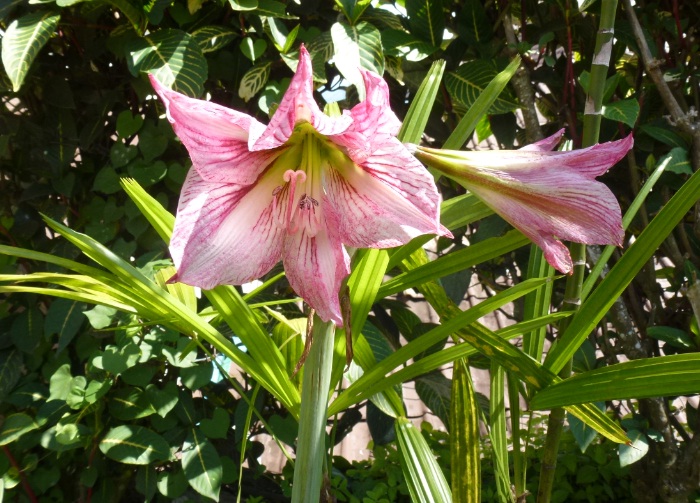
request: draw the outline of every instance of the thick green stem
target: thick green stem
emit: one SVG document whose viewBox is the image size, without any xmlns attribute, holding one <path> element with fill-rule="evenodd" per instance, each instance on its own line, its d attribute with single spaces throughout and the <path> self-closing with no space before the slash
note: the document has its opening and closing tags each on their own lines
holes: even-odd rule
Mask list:
<svg viewBox="0 0 700 503">
<path fill-rule="evenodd" d="M 314 314 L 312 334 L 313 339 L 309 353 L 304 365 L 298 439 L 292 493 L 292 503 L 319 503 L 323 478 L 323 464 L 325 455 L 326 423 L 333 357 L 334 337 L 335 325 L 331 322 L 324 322 Z"/>
<path fill-rule="evenodd" d="M 584 127 L 582 137 L 582 147 L 588 147 L 598 143 L 602 114 L 603 96 L 613 45 L 615 15 L 617 8 L 617 0 L 602 0 L 601 16 L 591 70 L 589 89 L 584 112 Z M 549 415 L 547 434 L 543 451 L 542 465 L 537 498 L 537 503 L 548 503 L 551 499 L 558 452 L 565 416 L 564 409 L 553 409 Z M 565 293 L 565 310 L 577 310 L 581 302 L 581 294 L 585 270 L 586 248 L 584 244 L 571 244 L 572 260 L 574 264 L 573 274 L 568 278 Z M 558 374 L 563 378 L 567 378 L 571 373 L 571 361 Z M 559 333 L 563 333 L 566 329 L 568 318 L 561 323 Z"/>
</svg>

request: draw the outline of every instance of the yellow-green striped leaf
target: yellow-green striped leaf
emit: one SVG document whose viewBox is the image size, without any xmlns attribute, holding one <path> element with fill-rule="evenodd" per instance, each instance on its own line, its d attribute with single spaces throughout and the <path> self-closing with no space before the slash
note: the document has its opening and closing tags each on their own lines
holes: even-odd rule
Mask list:
<svg viewBox="0 0 700 503">
<path fill-rule="evenodd" d="M 243 76 L 240 83 L 238 92 L 239 96 L 247 102 L 251 99 L 264 87 L 268 80 L 270 75 L 271 64 L 270 60 L 265 62 L 257 63 L 246 72 Z"/>
<path fill-rule="evenodd" d="M 192 97 L 199 97 L 203 90 L 203 84 L 208 74 L 207 63 L 195 38 L 181 30 L 171 29 L 164 29 L 148 35 L 134 39 L 129 46 L 130 57 L 128 59 L 129 70 L 135 75 L 142 73 L 153 73 L 163 85 Z"/>
<path fill-rule="evenodd" d="M 455 361 L 453 373 L 450 419 L 450 432 L 451 475 L 452 498 L 455 503 L 477 503 L 481 502 L 480 493 L 481 482 L 480 463 L 480 449 L 479 410 L 466 358 Z"/>
<path fill-rule="evenodd" d="M 364 83 L 358 68 L 370 70 L 382 76 L 384 70 L 384 58 L 380 33 L 376 27 L 364 22 L 360 22 L 355 27 L 340 23 L 335 23 L 331 28 L 331 32 L 334 48 L 336 67 L 346 79 L 357 87 L 360 100 L 364 99 Z"/>
<path fill-rule="evenodd" d="M 237 34 L 234 30 L 222 26 L 210 25 L 198 29 L 191 33 L 192 36 L 202 52 L 202 53 L 213 52 L 220 49 L 228 44 L 236 38 Z"/>
<path fill-rule="evenodd" d="M 493 79 L 498 75 L 498 70 L 494 62 L 483 60 L 475 60 L 460 65 L 456 71 L 447 73 L 445 77 L 445 83 L 450 94 L 467 108 L 471 107 Z M 510 112 L 518 108 L 518 102 L 508 89 L 504 89 L 493 102 L 488 111 L 489 114 L 501 114 Z"/>
<path fill-rule="evenodd" d="M 41 49 L 48 41 L 57 27 L 60 15 L 52 12 L 36 12 L 22 17 L 10 23 L 2 39 L 2 61 L 6 72 L 12 83 L 14 92 L 19 91 L 32 63 Z"/>
</svg>

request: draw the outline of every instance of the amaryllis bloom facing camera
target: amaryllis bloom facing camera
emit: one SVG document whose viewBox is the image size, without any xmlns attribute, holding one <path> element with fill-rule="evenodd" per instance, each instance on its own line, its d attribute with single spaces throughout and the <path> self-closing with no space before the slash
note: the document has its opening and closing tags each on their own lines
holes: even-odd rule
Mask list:
<svg viewBox="0 0 700 503">
<path fill-rule="evenodd" d="M 349 272 L 349 258 L 344 246 L 381 248 L 398 246 L 421 234 L 450 234 L 439 222 L 439 196 L 431 175 L 396 138 L 400 123 L 389 107 L 388 87 L 378 74 L 362 70 L 367 99 L 336 118 L 325 115 L 314 101 L 311 62 L 308 52 L 302 45 L 297 71 L 267 127 L 248 115 L 209 102 L 193 99 L 163 87 L 152 75 L 150 81 L 167 107 L 167 116 L 191 157 L 193 165 L 182 188 L 170 250 L 178 273 L 175 280 L 208 290 L 220 284 L 243 284 L 264 275 L 281 259 L 292 288 L 326 321 L 343 322 L 338 295 L 342 281 Z"/>
<path fill-rule="evenodd" d="M 494 211 L 518 229 L 541 248 L 547 261 L 560 272 L 571 273 L 573 266 L 569 250 L 560 240 L 589 244 L 606 244 L 621 245 L 624 236 L 620 207 L 613 193 L 602 183 L 595 180 L 621 159 L 632 148 L 633 140 L 631 135 L 623 139 L 573 151 L 552 151 L 562 136 L 563 130 L 549 138 L 517 150 L 469 151 L 454 151 L 415 147 L 415 155 L 426 164 L 458 182 L 481 199 Z"/>
</svg>

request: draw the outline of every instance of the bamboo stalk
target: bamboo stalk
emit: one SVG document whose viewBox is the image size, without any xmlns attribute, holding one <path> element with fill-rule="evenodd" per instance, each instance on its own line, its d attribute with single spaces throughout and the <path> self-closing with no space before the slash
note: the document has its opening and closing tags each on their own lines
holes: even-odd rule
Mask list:
<svg viewBox="0 0 700 503">
<path fill-rule="evenodd" d="M 598 143 L 602 116 L 603 96 L 613 45 L 615 15 L 617 8 L 617 0 L 602 0 L 601 15 L 591 70 L 591 77 L 584 112 L 582 143 L 583 149 Z M 537 498 L 538 503 L 550 503 L 559 447 L 566 412 L 560 408 L 551 410 L 549 415 L 547 433 L 543 450 L 542 466 L 539 483 Z M 585 268 L 586 248 L 584 244 L 573 243 L 570 248 L 574 267 L 572 275 L 568 278 L 565 291 L 565 310 L 577 310 L 580 305 Z M 560 371 L 560 377 L 565 378 L 571 374 L 571 361 Z M 564 333 L 569 321 L 564 319 L 559 328 L 559 333 Z"/>
</svg>

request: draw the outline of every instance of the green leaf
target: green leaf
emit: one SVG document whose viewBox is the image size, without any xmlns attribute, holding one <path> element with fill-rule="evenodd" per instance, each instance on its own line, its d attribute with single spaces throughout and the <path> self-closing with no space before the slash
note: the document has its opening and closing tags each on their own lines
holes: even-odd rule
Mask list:
<svg viewBox="0 0 700 503">
<path fill-rule="evenodd" d="M 10 331 L 10 335 L 15 346 L 26 353 L 31 353 L 36 347 L 40 341 L 43 334 L 43 316 L 37 307 L 30 308 L 18 315 L 13 322 Z"/>
<path fill-rule="evenodd" d="M 690 353 L 629 361 L 585 372 L 551 385 L 536 394 L 530 401 L 530 407 L 534 410 L 550 409 L 554 407 L 590 402 L 693 394 L 700 392 L 700 353 Z"/>
<path fill-rule="evenodd" d="M 117 132 L 121 138 L 128 138 L 137 133 L 144 123 L 144 118 L 140 115 L 132 115 L 131 111 L 125 110 L 118 115 L 116 124 Z"/>
<path fill-rule="evenodd" d="M 381 32 L 382 44 L 386 55 L 391 56 L 399 57 L 409 61 L 416 62 L 421 61 L 437 51 L 437 48 L 403 30 L 389 29 Z"/>
<path fill-rule="evenodd" d="M 451 428 L 450 417 L 451 381 L 444 376 L 441 372 L 434 372 L 416 379 L 415 384 L 415 389 L 417 394 L 421 400 L 445 425 L 449 432 Z"/>
<path fill-rule="evenodd" d="M 209 439 L 225 439 L 229 430 L 230 424 L 230 417 L 227 411 L 222 408 L 218 407 L 214 409 L 212 418 L 204 418 L 200 423 L 200 429 Z"/>
<path fill-rule="evenodd" d="M 649 449 L 649 444 L 645 434 L 635 429 L 629 431 L 628 434 L 631 440 L 631 445 L 618 445 L 618 451 L 620 466 L 624 467 L 632 464 L 644 457 Z"/>
<path fill-rule="evenodd" d="M 659 160 L 659 165 L 668 159 L 669 161 L 664 170 L 679 174 L 692 175 L 693 173 L 687 149 L 680 147 L 676 147 L 671 149 L 668 153 Z"/>
<path fill-rule="evenodd" d="M 476 398 L 469 370 L 467 359 L 457 359 L 454 366 L 451 397 L 450 424 L 451 479 L 453 499 L 455 503 L 477 503 L 481 502 L 480 493 L 481 484 L 473 481 L 481 481 L 480 455 L 479 407 Z"/>
<path fill-rule="evenodd" d="M 688 142 L 681 136 L 668 126 L 664 125 L 660 126 L 648 124 L 644 124 L 639 129 L 639 131 L 645 133 L 660 142 L 672 147 L 681 147 L 686 149 L 690 148 Z"/>
<path fill-rule="evenodd" d="M 198 29 L 192 32 L 191 35 L 203 53 L 214 52 L 224 47 L 233 41 L 237 36 L 237 32 L 229 28 L 223 26 L 209 25 Z"/>
<path fill-rule="evenodd" d="M 69 364 L 63 364 L 54 371 L 50 378 L 50 393 L 48 401 L 59 400 L 66 400 L 72 388 L 72 377 Z"/>
<path fill-rule="evenodd" d="M 170 450 L 168 444 L 163 437 L 148 429 L 140 426 L 126 425 L 121 425 L 109 430 L 99 443 L 100 450 L 109 458 L 122 463 L 129 464 L 143 465 L 158 461 L 164 461 L 170 458 Z"/>
<path fill-rule="evenodd" d="M 674 347 L 682 349 L 695 349 L 696 345 L 694 339 L 685 331 L 677 328 L 665 326 L 653 326 L 647 328 L 646 334 L 650 337 L 664 342 Z"/>
<path fill-rule="evenodd" d="M 331 31 L 334 49 L 334 55 L 336 67 L 347 80 L 356 86 L 361 100 L 363 100 L 365 95 L 364 82 L 358 68 L 370 70 L 381 76 L 384 72 L 384 59 L 380 31 L 375 27 L 365 22 L 361 22 L 354 26 L 338 23 L 333 24 Z"/>
<path fill-rule="evenodd" d="M 268 80 L 270 75 L 271 65 L 270 61 L 257 63 L 249 69 L 243 76 L 240 82 L 238 93 L 243 100 L 247 102 L 251 99 L 264 87 Z"/>
<path fill-rule="evenodd" d="M 50 12 L 44 12 L 40 11 L 20 17 L 12 22 L 7 28 L 2 39 L 2 49 L 1 56 L 5 70 L 13 85 L 13 91 L 19 91 L 32 63 L 41 49 L 48 41 L 55 31 L 61 15 Z"/>
<path fill-rule="evenodd" d="M 700 172 L 696 172 L 666 204 L 614 266 L 592 294 L 588 297 L 572 320 L 567 330 L 560 337 L 545 359 L 545 365 L 553 372 L 559 372 L 572 357 L 584 339 L 589 335 L 596 325 L 608 312 L 612 305 L 636 275 L 640 269 L 646 265 L 649 259 L 657 250 L 670 231 L 677 225 L 700 196 Z"/>
<path fill-rule="evenodd" d="M 508 66 L 508 67 L 495 76 L 478 95 L 478 96 L 444 144 L 442 148 L 449 149 L 460 149 L 471 135 L 474 129 L 483 116 L 496 102 L 510 80 L 517 70 L 521 61 L 520 57 L 515 57 Z M 469 90 L 469 85 L 463 82 L 457 87 L 463 90 Z"/>
<path fill-rule="evenodd" d="M 506 426 L 505 383 L 505 369 L 493 360 L 491 360 L 490 377 L 489 422 L 489 437 L 493 448 L 492 455 L 498 495 L 500 501 L 513 502 L 508 466 L 508 442 Z"/>
<path fill-rule="evenodd" d="M 255 61 L 263 55 L 267 47 L 267 43 L 265 39 L 254 39 L 250 37 L 246 37 L 241 40 L 240 49 L 244 55 L 254 63 Z"/>
<path fill-rule="evenodd" d="M 640 109 L 639 104 L 636 99 L 632 98 L 613 102 L 603 106 L 602 113 L 605 118 L 615 121 L 621 122 L 633 128 L 639 115 Z"/>
<path fill-rule="evenodd" d="M 23 435 L 28 432 L 39 428 L 40 425 L 29 416 L 23 413 L 16 413 L 6 416 L 0 430 L 0 446 L 6 445 L 19 439 Z"/>
<path fill-rule="evenodd" d="M 442 471 L 433 453 L 422 435 L 409 420 L 404 417 L 398 417 L 395 423 L 398 451 L 405 480 L 408 486 L 412 501 L 423 503 L 435 502 L 448 503 L 452 501 L 451 491 Z"/>
<path fill-rule="evenodd" d="M 208 75 L 207 63 L 197 42 L 192 36 L 182 31 L 173 29 L 162 29 L 148 35 L 132 40 L 129 46 L 129 57 L 127 61 L 130 70 L 135 76 L 142 72 L 151 73 L 165 86 L 192 97 L 199 97 L 203 90 L 203 85 Z"/>
<path fill-rule="evenodd" d="M 397 136 L 401 141 L 416 144 L 420 143 L 421 138 L 426 126 L 438 92 L 445 66 L 445 60 L 440 60 L 433 63 L 418 89 L 411 104 L 402 124 L 401 128 Z"/>
<path fill-rule="evenodd" d="M 336 0 L 336 4 L 339 4 L 348 21 L 353 26 L 371 4 L 370 0 Z"/>
<path fill-rule="evenodd" d="M 191 428 L 182 448 L 182 468 L 191 487 L 200 494 L 211 499 L 218 501 L 223 471 L 220 458 L 215 448 L 198 428 Z"/>
<path fill-rule="evenodd" d="M 440 47 L 442 42 L 445 28 L 445 14 L 443 11 L 443 5 L 441 0 L 406 0 L 405 4 L 409 23 L 412 33 L 421 38 L 435 47 Z"/>
<path fill-rule="evenodd" d="M 503 255 L 528 244 L 529 240 L 518 231 L 512 230 L 502 237 L 492 238 L 443 256 L 422 266 L 398 275 L 384 283 L 378 293 L 378 298 L 383 298 L 392 294 L 465 269 Z"/>
<path fill-rule="evenodd" d="M 458 16 L 455 28 L 459 36 L 471 46 L 475 46 L 479 44 L 486 44 L 493 36 L 492 24 L 487 15 L 484 7 L 484 3 L 479 0 L 466 0 L 463 4 Z M 540 42 L 540 46 L 545 45 Z"/>
<path fill-rule="evenodd" d="M 59 353 L 66 348 L 77 334 L 85 320 L 81 303 L 71 301 L 63 299 L 58 299 L 53 302 L 50 307 L 45 320 L 44 330 L 44 334 L 47 338 L 54 334 L 58 334 L 58 343 L 57 352 Z"/>
<path fill-rule="evenodd" d="M 229 4 L 234 11 L 247 11 L 254 10 L 258 8 L 258 0 L 229 0 Z"/>
<path fill-rule="evenodd" d="M 137 388 L 130 387 L 122 389 L 110 394 L 109 407 L 110 414 L 117 419 L 124 421 L 129 421 L 142 418 L 156 413 L 156 411 L 149 401 L 149 394 Z"/>
<path fill-rule="evenodd" d="M 486 89 L 489 84 L 498 74 L 498 70 L 493 62 L 484 60 L 475 60 L 460 65 L 456 71 L 447 73 L 445 77 L 445 85 L 452 96 L 467 108 L 471 108 Z M 519 107 L 517 100 L 507 89 L 499 93 L 487 111 L 490 114 L 501 114 L 511 112 Z"/>
<path fill-rule="evenodd" d="M 213 365 L 209 362 L 204 362 L 191 367 L 181 369 L 180 376 L 183 384 L 189 389 L 196 390 L 209 383 L 211 380 L 213 372 Z"/>
<path fill-rule="evenodd" d="M 582 421 L 569 413 L 567 420 L 571 431 L 582 453 L 585 452 L 588 447 L 598 436 L 598 434 L 595 429 L 591 428 Z M 605 412 L 605 402 L 598 402 L 594 404 L 601 412 Z"/>
<path fill-rule="evenodd" d="M 161 494 L 173 500 L 179 498 L 184 493 L 188 486 L 188 482 L 184 473 L 180 468 L 172 471 L 161 472 L 158 476 L 157 487 Z"/>
</svg>

